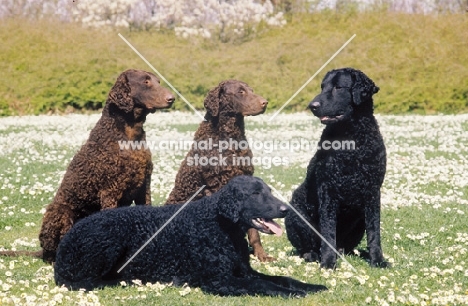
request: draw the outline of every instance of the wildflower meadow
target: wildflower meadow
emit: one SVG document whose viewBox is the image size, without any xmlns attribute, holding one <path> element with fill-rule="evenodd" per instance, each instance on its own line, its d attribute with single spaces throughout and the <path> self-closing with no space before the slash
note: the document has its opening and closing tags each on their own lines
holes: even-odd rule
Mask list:
<svg viewBox="0 0 468 306">
<path fill-rule="evenodd" d="M 0 258 L 0 300 L 3 304 L 26 305 L 131 305 L 152 304 L 175 305 L 187 304 L 196 305 L 236 305 L 258 303 L 265 305 L 400 305 L 455 305 L 468 304 L 468 233 L 466 222 L 468 200 L 467 177 L 468 167 L 466 149 L 468 134 L 468 115 L 405 116 L 377 115 L 386 146 L 388 155 L 387 175 L 382 190 L 382 239 L 384 255 L 393 265 L 388 269 L 372 268 L 359 256 L 346 256 L 356 271 L 341 260 L 336 271 L 320 269 L 317 263 L 307 263 L 296 255 L 285 235 L 281 237 L 262 236 L 266 251 L 278 259 L 273 263 L 260 263 L 252 256 L 251 261 L 254 268 L 268 274 L 292 276 L 303 281 L 326 285 L 330 290 L 301 299 L 290 299 L 255 297 L 241 297 L 223 298 L 205 294 L 197 288 L 175 287 L 170 284 L 144 284 L 135 279 L 133 283 L 89 292 L 75 292 L 54 286 L 52 267 L 30 257 Z M 0 249 L 35 250 L 39 248 L 37 236 L 45 206 L 50 202 L 69 162 L 99 118 L 99 114 L 85 115 L 7 117 L 0 119 L 0 164 L 2 168 L 0 184 Z M 305 139 L 318 141 L 322 128 L 318 119 L 309 113 L 279 114 L 273 121 L 268 114 L 246 118 L 247 137 L 265 143 L 273 139 L 284 141 L 284 145 L 274 150 L 253 146 L 254 156 L 261 157 L 255 173 L 280 192 L 279 197 L 289 200 L 294 189 L 302 182 L 307 164 L 316 148 L 305 150 L 291 148 L 285 145 L 293 140 Z M 157 141 L 170 138 L 174 140 L 190 139 L 201 119 L 192 112 L 166 111 L 149 115 L 146 126 L 148 140 Z M 152 196 L 154 205 L 161 205 L 171 191 L 178 167 L 187 152 L 183 150 L 172 150 L 168 148 L 153 148 Z M 265 161 L 275 156 L 287 157 L 288 163 L 276 166 Z"/>
</svg>

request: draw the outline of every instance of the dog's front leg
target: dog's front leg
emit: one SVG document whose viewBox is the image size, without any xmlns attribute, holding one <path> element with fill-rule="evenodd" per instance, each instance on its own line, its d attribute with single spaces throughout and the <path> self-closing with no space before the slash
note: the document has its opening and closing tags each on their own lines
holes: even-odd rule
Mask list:
<svg viewBox="0 0 468 306">
<path fill-rule="evenodd" d="M 254 256 L 258 258 L 261 262 L 271 262 L 276 260 L 275 258 L 267 254 L 264 249 L 261 242 L 259 233 L 256 229 L 252 228 L 250 228 L 247 233 L 248 235 L 249 245 L 252 247 Z"/>
<path fill-rule="evenodd" d="M 318 189 L 319 208 L 320 232 L 329 244 L 322 240 L 321 243 L 321 267 L 331 269 L 335 268 L 337 255 L 330 245 L 336 249 L 336 239 L 337 217 L 337 213 L 338 205 L 335 198 L 331 195 L 331 191 L 327 188 L 326 184 L 322 184 Z"/>
<path fill-rule="evenodd" d="M 372 198 L 366 201 L 365 212 L 365 221 L 367 240 L 368 250 L 369 248 L 370 265 L 376 267 L 388 267 L 389 263 L 384 260 L 383 254 L 381 246 L 380 225 L 380 191 L 378 186 L 378 190 L 377 190 L 371 194 Z"/>
<path fill-rule="evenodd" d="M 144 195 L 145 193 L 145 200 L 144 204 L 146 205 L 150 205 L 152 204 L 151 197 L 151 175 L 153 171 L 153 164 L 151 163 L 148 164 L 145 177 L 144 187 L 145 185 Z"/>
<path fill-rule="evenodd" d="M 272 282 L 256 277 L 245 277 L 223 276 L 218 278 L 208 279 L 203 280 L 200 286 L 203 291 L 213 294 L 216 294 L 222 296 L 234 296 L 251 295 L 274 296 L 278 296 L 286 298 L 291 297 L 303 297 L 307 295 L 307 292 L 303 290 L 292 289 L 278 285 Z"/>
<path fill-rule="evenodd" d="M 151 205 L 151 195 L 150 182 L 150 178 L 146 178 L 143 184 L 138 190 L 135 196 L 134 197 L 134 201 L 136 205 Z"/>
</svg>

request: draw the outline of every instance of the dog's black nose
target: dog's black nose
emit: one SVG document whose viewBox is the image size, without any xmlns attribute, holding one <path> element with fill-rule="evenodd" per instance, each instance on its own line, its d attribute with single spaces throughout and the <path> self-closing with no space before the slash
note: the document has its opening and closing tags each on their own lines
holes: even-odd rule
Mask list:
<svg viewBox="0 0 468 306">
<path fill-rule="evenodd" d="M 309 109 L 313 111 L 317 110 L 321 105 L 320 102 L 316 101 L 312 101 L 309 105 Z"/>
</svg>

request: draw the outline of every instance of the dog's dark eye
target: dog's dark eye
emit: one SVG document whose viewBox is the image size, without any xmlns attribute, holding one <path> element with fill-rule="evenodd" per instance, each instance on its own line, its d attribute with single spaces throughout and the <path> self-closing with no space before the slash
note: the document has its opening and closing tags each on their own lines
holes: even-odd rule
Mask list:
<svg viewBox="0 0 468 306">
<path fill-rule="evenodd" d="M 241 94 L 245 94 L 245 90 L 244 89 L 240 89 L 239 92 Z"/>
</svg>

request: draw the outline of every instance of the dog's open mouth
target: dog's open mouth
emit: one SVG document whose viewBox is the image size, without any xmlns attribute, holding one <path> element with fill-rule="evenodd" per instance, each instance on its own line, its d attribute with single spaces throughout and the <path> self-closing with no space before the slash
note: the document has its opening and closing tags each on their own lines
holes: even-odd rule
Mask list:
<svg viewBox="0 0 468 306">
<path fill-rule="evenodd" d="M 339 115 L 335 116 L 325 116 L 319 117 L 322 123 L 332 123 L 340 121 L 344 116 L 345 115 Z"/>
<path fill-rule="evenodd" d="M 282 230 L 281 226 L 272 220 L 271 219 L 257 218 L 256 219 L 252 219 L 252 222 L 255 228 L 260 231 L 267 234 L 273 234 L 277 236 L 281 236 L 283 231 Z"/>
</svg>

